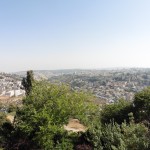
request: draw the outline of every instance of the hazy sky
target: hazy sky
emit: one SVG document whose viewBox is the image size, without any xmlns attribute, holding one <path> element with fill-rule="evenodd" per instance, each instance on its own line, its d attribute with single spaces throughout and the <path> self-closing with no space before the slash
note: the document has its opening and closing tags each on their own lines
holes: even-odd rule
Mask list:
<svg viewBox="0 0 150 150">
<path fill-rule="evenodd" d="M 32 69 L 46 69 L 50 70 L 53 69 L 86 68 L 99 68 L 122 67 L 150 67 L 150 0 L 0 0 L 0 71 L 6 71 L 8 72 Z"/>
</svg>

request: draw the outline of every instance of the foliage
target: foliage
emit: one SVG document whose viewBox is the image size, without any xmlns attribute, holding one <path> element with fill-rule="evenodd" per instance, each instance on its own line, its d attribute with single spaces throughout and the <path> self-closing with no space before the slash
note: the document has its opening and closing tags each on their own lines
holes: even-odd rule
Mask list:
<svg viewBox="0 0 150 150">
<path fill-rule="evenodd" d="M 63 126 L 68 122 L 69 118 L 76 118 L 78 119 L 87 126 L 91 124 L 89 123 L 95 118 L 96 110 L 96 106 L 92 104 L 91 100 L 91 96 L 84 93 L 74 92 L 70 90 L 68 86 L 62 85 L 56 85 L 48 83 L 43 81 L 41 82 L 35 82 L 32 86 L 32 90 L 28 96 L 23 100 L 23 107 L 18 111 L 16 117 L 16 125 L 17 131 L 21 133 L 21 136 L 32 141 L 36 143 L 40 146 L 46 149 L 54 149 L 57 147 L 65 147 L 64 150 L 65 150 L 67 145 L 71 148 L 73 145 L 74 141 L 78 138 L 78 134 L 74 134 L 74 138 L 70 137 L 70 134 L 64 130 Z"/>
<path fill-rule="evenodd" d="M 131 102 L 125 101 L 127 100 L 120 99 L 119 101 L 113 104 L 108 105 L 104 106 L 103 110 L 102 108 L 101 116 L 101 120 L 103 124 L 112 122 L 112 121 L 116 122 L 120 124 L 126 120 L 127 122 L 129 121 L 128 114 L 128 113 L 132 112 L 133 107 Z"/>
<path fill-rule="evenodd" d="M 147 120 L 149 123 L 150 121 L 150 117 L 149 119 L 150 113 L 150 87 L 149 87 L 145 89 L 140 92 L 136 93 L 135 95 L 133 105 L 134 103 L 134 111 L 135 117 L 138 122 L 140 121 Z"/>
<path fill-rule="evenodd" d="M 16 112 L 17 108 L 17 106 L 13 104 L 10 104 L 7 111 L 8 111 L 8 113 Z"/>
<path fill-rule="evenodd" d="M 7 140 L 10 136 L 10 134 L 13 129 L 13 127 L 9 121 L 7 120 L 6 115 L 5 113 L 1 112 L 0 113 L 0 148 L 4 147 L 5 145 L 6 147 L 7 141 Z"/>
<path fill-rule="evenodd" d="M 32 86 L 34 79 L 33 71 L 31 70 L 29 71 L 27 71 L 27 75 L 26 78 L 23 78 L 22 83 L 23 86 L 25 90 L 27 95 L 31 92 Z"/>
<path fill-rule="evenodd" d="M 148 130 L 144 125 L 140 124 L 130 123 L 128 126 L 128 124 L 124 122 L 121 126 L 115 123 L 113 124 L 106 125 L 103 132 L 102 140 L 104 144 L 104 148 L 106 149 L 119 150 L 139 150 L 143 149 L 144 150 L 148 150 L 150 147 L 149 148 L 148 134 Z"/>
<path fill-rule="evenodd" d="M 5 113 L 1 112 L 0 113 L 0 146 L 1 148 L 3 141 L 4 143 L 4 138 L 2 132 L 2 127 L 3 125 L 6 121 L 6 117 Z"/>
<path fill-rule="evenodd" d="M 101 118 L 103 124 L 108 123 L 109 123 L 113 120 L 118 123 L 121 124 L 125 119 L 128 123 L 129 121 L 128 114 L 132 111 L 136 122 L 143 122 L 141 121 L 147 122 L 148 125 L 150 125 L 150 117 L 149 119 L 150 113 L 150 87 L 148 87 L 141 91 L 136 93 L 134 97 L 134 98 L 133 102 L 129 102 L 124 100 L 120 100 L 117 102 L 113 104 L 107 105 L 102 109 Z"/>
<path fill-rule="evenodd" d="M 6 120 L 6 114 L 4 112 L 0 112 L 0 126 L 4 125 L 3 124 Z"/>
<path fill-rule="evenodd" d="M 125 122 L 120 125 L 116 123 L 113 122 L 101 127 L 100 123 L 97 127 L 95 126 L 88 131 L 87 138 L 93 143 L 94 147 L 95 150 L 142 150 L 140 149 L 146 150 L 150 149 L 149 132 L 147 127 L 140 123 L 137 124 L 133 122 L 129 122 L 131 123 L 129 124 Z"/>
</svg>

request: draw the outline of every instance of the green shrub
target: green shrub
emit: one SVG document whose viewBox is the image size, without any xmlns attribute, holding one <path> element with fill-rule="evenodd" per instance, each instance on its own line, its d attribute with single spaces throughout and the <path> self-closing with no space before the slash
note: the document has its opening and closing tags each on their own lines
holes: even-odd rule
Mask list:
<svg viewBox="0 0 150 150">
<path fill-rule="evenodd" d="M 150 122 L 149 115 L 150 117 L 150 87 L 147 88 L 135 94 L 134 101 L 133 100 L 134 108 L 134 112 L 135 120 L 139 122 L 144 120 L 148 120 L 146 121 Z"/>
<path fill-rule="evenodd" d="M 133 111 L 133 108 L 132 103 L 122 99 L 117 102 L 116 103 L 104 106 L 103 110 L 102 108 L 101 116 L 101 120 L 103 124 L 112 122 L 112 121 L 116 122 L 120 124 L 126 120 L 128 123 L 129 121 L 128 114 Z"/>
<path fill-rule="evenodd" d="M 101 124 L 100 124 L 97 126 L 93 126 L 93 128 L 87 132 L 87 137 L 90 142 L 93 143 L 94 147 L 95 150 L 139 150 L 143 149 L 144 150 L 148 150 L 150 149 L 149 132 L 147 127 L 146 127 L 141 123 L 136 124 L 134 121 L 129 122 L 131 123 L 127 123 L 125 122 L 120 125 L 116 123 L 112 123 L 114 122 L 104 125 L 106 126 L 101 126 Z"/>
</svg>

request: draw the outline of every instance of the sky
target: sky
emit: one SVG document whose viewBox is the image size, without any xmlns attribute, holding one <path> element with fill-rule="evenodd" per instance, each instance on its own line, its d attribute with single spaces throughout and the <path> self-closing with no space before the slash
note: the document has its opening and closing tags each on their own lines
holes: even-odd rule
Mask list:
<svg viewBox="0 0 150 150">
<path fill-rule="evenodd" d="M 0 0 L 0 71 L 8 72 L 25 71 L 30 69 L 35 70 L 74 69 L 98 69 L 105 68 L 128 67 L 139 67 L 150 68 L 150 0 Z"/>
</svg>

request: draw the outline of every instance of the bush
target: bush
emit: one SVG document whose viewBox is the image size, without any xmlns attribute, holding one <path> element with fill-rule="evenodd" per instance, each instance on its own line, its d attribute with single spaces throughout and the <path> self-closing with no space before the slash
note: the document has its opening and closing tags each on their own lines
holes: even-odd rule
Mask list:
<svg viewBox="0 0 150 150">
<path fill-rule="evenodd" d="M 11 135 L 12 129 L 13 131 L 13 126 L 12 125 L 6 118 L 6 114 L 2 112 L 0 112 L 0 148 L 3 147 L 5 147 L 7 144 L 7 142 Z"/>
<path fill-rule="evenodd" d="M 128 123 L 129 121 L 129 119 L 128 114 L 133 111 L 133 108 L 132 103 L 122 99 L 117 102 L 113 104 L 107 105 L 102 109 L 101 116 L 101 120 L 103 124 L 112 122 L 112 121 L 116 122 L 120 124 L 126 120 Z"/>
<path fill-rule="evenodd" d="M 87 137 L 90 142 L 93 143 L 94 147 L 95 150 L 139 150 L 143 149 L 144 150 L 148 150 L 150 149 L 149 132 L 147 127 L 146 127 L 141 123 L 136 124 L 132 119 L 129 124 L 125 122 L 120 125 L 116 123 L 113 122 L 106 125 L 105 126 L 101 126 L 101 124 L 93 126 L 94 127 L 90 129 L 87 134 Z"/>
<path fill-rule="evenodd" d="M 150 122 L 150 117 L 149 119 L 150 113 L 150 87 L 149 87 L 145 89 L 140 92 L 136 93 L 134 99 L 133 103 L 134 105 L 134 112 L 136 121 L 141 122 L 139 121 L 148 120 L 146 121 Z"/>
<path fill-rule="evenodd" d="M 13 104 L 10 104 L 8 108 L 8 113 L 16 112 L 17 108 L 17 106 Z"/>
</svg>

